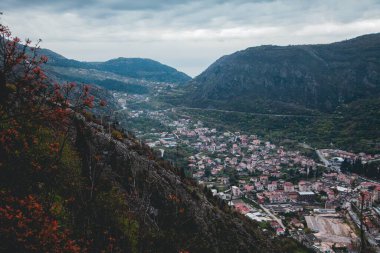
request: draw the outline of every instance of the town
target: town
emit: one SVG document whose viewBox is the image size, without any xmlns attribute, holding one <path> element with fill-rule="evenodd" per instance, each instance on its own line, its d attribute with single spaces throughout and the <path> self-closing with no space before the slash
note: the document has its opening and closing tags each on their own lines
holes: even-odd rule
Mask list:
<svg viewBox="0 0 380 253">
<path fill-rule="evenodd" d="M 377 204 L 380 199 L 380 183 L 352 173 L 343 173 L 340 168 L 344 160 L 352 162 L 359 158 L 363 164 L 380 159 L 380 155 L 357 154 L 337 149 L 325 149 L 313 150 L 316 156 L 310 157 L 297 150 L 290 150 L 261 139 L 256 134 L 243 134 L 239 132 L 223 131 L 207 127 L 199 120 L 193 121 L 191 117 L 178 114 L 175 109 L 157 110 L 126 110 L 127 118 L 145 118 L 156 121 L 165 126 L 165 130 L 152 127 L 148 133 L 135 128 L 137 137 L 144 140 L 146 144 L 158 151 L 163 158 L 167 152 L 176 152 L 180 148 L 186 150 L 186 173 L 209 190 L 215 198 L 221 199 L 238 212 L 257 222 L 263 231 L 272 230 L 279 236 L 290 236 L 316 252 L 340 252 L 345 249 L 353 252 L 361 246 L 360 237 L 363 232 L 368 243 L 375 251 L 380 252 L 380 205 Z M 147 100 L 144 96 L 135 97 L 136 100 Z"/>
</svg>

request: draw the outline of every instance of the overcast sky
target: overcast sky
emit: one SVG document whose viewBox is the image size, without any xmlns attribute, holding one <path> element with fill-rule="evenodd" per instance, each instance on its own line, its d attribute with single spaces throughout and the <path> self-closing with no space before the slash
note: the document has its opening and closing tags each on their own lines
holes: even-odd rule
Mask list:
<svg viewBox="0 0 380 253">
<path fill-rule="evenodd" d="M 228 0 L 207 0 L 201 1 L 187 0 L 42 0 L 0 0 L 0 11 L 4 13 L 0 22 L 9 26 L 14 34 L 22 38 L 43 39 L 42 47 L 48 48 L 69 58 L 90 61 L 102 61 L 118 57 L 140 57 L 153 59 L 174 67 L 192 76 L 196 76 L 221 56 L 253 46 L 268 44 L 284 45 L 293 44 L 327 43 L 342 40 L 369 33 L 380 32 L 380 0 L 276 0 Z"/>
</svg>

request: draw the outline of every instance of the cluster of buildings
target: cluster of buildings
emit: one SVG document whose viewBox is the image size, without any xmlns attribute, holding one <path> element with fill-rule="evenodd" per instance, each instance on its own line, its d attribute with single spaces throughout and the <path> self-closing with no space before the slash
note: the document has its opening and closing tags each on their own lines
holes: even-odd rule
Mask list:
<svg viewBox="0 0 380 253">
<path fill-rule="evenodd" d="M 338 166 L 342 163 L 344 159 L 349 159 L 347 160 L 353 161 L 358 158 L 360 158 L 363 163 L 367 163 L 367 162 L 376 160 L 380 160 L 380 154 L 367 154 L 363 152 L 359 153 L 358 154 L 338 149 L 320 149 L 319 151 L 322 156 L 333 166 Z"/>
<path fill-rule="evenodd" d="M 191 118 L 184 116 L 172 118 L 173 109 L 154 111 L 145 110 L 137 111 L 131 111 L 130 117 L 147 117 L 158 122 L 166 127 L 165 131 L 153 128 L 149 133 L 138 132 L 150 147 L 161 150 L 162 157 L 165 150 L 182 148 L 188 150 L 187 167 L 189 174 L 200 183 L 210 188 L 213 196 L 224 200 L 237 211 L 258 222 L 264 222 L 275 231 L 278 236 L 286 233 L 309 246 L 318 252 L 334 252 L 332 245 L 341 245 L 348 248 L 357 242 L 357 238 L 352 234 L 354 230 L 347 227 L 346 221 L 347 217 L 351 217 L 352 223 L 359 227 L 357 210 L 365 209 L 368 214 L 364 224 L 374 243 L 378 237 L 380 242 L 380 208 L 376 207 L 380 199 L 380 183 L 362 178 L 353 174 L 344 174 L 338 168 L 345 159 L 354 160 L 359 157 L 364 162 L 380 159 L 380 155 L 368 155 L 364 153 L 356 154 L 338 149 L 321 149 L 316 152 L 319 157 L 320 163 L 304 155 L 300 151 L 288 150 L 261 139 L 255 135 L 243 134 L 239 132 L 222 131 L 204 126 L 203 122 L 198 121 L 194 122 Z M 327 231 L 332 225 L 340 229 L 332 231 Z M 291 219 L 287 219 L 282 215 L 292 213 Z M 345 210 L 350 214 L 345 216 L 341 210 Z M 306 233 L 305 229 L 312 229 L 311 233 Z M 322 225 L 318 226 L 316 221 L 320 221 Z"/>
</svg>

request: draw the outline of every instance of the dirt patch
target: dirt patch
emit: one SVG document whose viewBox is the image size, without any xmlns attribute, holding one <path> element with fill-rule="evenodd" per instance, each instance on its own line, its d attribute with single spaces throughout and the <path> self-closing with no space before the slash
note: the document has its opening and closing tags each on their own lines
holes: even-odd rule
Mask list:
<svg viewBox="0 0 380 253">
<path fill-rule="evenodd" d="M 334 215 L 329 214 L 325 215 L 306 216 L 306 221 L 309 228 L 315 233 L 314 235 L 323 242 L 337 243 L 350 244 L 355 240 L 357 240 L 357 237 L 354 232 L 349 225 L 344 222 L 343 218 L 339 217 L 339 215 Z"/>
</svg>

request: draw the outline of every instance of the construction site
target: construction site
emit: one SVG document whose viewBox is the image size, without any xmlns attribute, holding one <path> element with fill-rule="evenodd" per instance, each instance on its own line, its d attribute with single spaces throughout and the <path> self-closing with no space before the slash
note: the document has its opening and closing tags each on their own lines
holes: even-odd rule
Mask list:
<svg viewBox="0 0 380 253">
<path fill-rule="evenodd" d="M 339 214 L 316 214 L 312 216 L 304 216 L 308 227 L 314 234 L 314 235 L 318 240 L 317 244 L 329 247 L 350 247 L 354 243 L 359 243 L 359 239 L 353 230 L 344 220 Z"/>
</svg>

